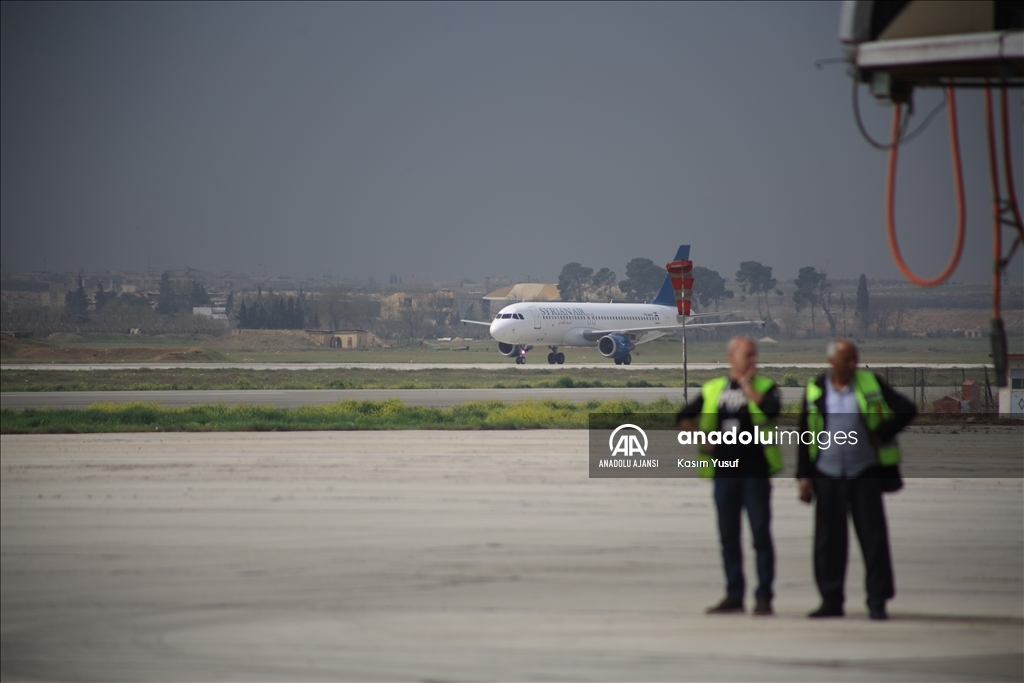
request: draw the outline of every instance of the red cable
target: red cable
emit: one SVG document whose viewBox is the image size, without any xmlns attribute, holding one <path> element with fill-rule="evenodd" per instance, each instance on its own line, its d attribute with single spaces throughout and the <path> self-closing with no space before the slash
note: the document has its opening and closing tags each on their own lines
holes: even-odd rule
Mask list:
<svg viewBox="0 0 1024 683">
<path fill-rule="evenodd" d="M 962 255 L 965 235 L 965 209 L 962 170 L 959 148 L 954 90 L 948 86 L 945 91 L 951 151 L 954 174 L 954 183 L 957 211 L 956 243 L 951 258 L 943 270 L 935 277 L 928 279 L 922 278 L 913 273 L 904 261 L 897 242 L 894 211 L 895 207 L 895 187 L 898 146 L 902 105 L 895 105 L 891 135 L 887 174 L 886 201 L 887 234 L 890 250 L 896 264 L 904 276 L 913 283 L 923 287 L 934 287 L 945 281 L 956 268 Z"/>
</svg>

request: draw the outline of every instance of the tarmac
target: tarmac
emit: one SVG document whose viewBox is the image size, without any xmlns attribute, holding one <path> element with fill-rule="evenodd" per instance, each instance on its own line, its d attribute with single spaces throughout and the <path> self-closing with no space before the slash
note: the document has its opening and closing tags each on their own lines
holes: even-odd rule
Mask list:
<svg viewBox="0 0 1024 683">
<path fill-rule="evenodd" d="M 887 622 L 869 621 L 864 606 L 862 561 L 856 545 L 850 550 L 846 618 L 821 621 L 804 616 L 819 603 L 811 572 L 811 509 L 796 500 L 795 484 L 787 477 L 774 483 L 773 526 L 777 556 L 775 617 L 705 616 L 704 608 L 722 598 L 723 582 L 709 484 L 692 480 L 588 480 L 586 431 L 547 431 L 41 435 L 0 437 L 0 680 L 460 680 L 1021 681 L 1024 676 L 1024 482 L 1020 479 L 908 479 L 905 490 L 886 497 L 897 589 Z M 904 448 L 964 458 L 963 441 L 925 432 L 905 435 Z M 748 586 L 755 575 L 745 532 Z M 981 434 L 973 442 L 982 458 L 988 443 Z"/>
</svg>

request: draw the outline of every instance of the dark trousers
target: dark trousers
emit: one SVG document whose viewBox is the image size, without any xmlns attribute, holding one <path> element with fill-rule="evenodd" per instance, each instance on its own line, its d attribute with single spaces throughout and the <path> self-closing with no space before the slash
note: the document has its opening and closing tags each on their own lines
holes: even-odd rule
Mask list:
<svg viewBox="0 0 1024 683">
<path fill-rule="evenodd" d="M 726 592 L 729 597 L 740 600 L 744 598 L 745 586 L 742 563 L 741 532 L 742 509 L 746 508 L 753 536 L 759 584 L 755 594 L 757 598 L 771 600 L 775 565 L 773 545 L 770 530 L 770 502 L 771 484 L 767 478 L 715 478 L 714 491 L 723 561 L 726 578 Z"/>
<path fill-rule="evenodd" d="M 815 578 L 824 604 L 841 607 L 845 599 L 844 590 L 848 551 L 848 515 L 852 517 L 866 566 L 866 588 L 868 605 L 882 605 L 895 595 L 894 583 L 883 502 L 882 480 L 877 478 L 835 479 L 819 475 L 813 480 L 817 500 L 815 520 L 814 551 Z"/>
</svg>

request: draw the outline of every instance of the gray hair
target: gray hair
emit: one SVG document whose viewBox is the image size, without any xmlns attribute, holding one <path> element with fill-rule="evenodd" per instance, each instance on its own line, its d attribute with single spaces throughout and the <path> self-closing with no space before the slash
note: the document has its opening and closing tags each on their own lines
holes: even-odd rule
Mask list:
<svg viewBox="0 0 1024 683">
<path fill-rule="evenodd" d="M 757 346 L 756 341 L 751 337 L 743 335 L 737 335 L 730 339 L 727 346 L 727 355 L 731 355 L 742 343 L 748 343 L 752 345 L 756 352 Z"/>
<path fill-rule="evenodd" d="M 855 360 L 859 361 L 859 350 L 855 343 L 849 339 L 842 338 L 829 341 L 826 347 L 827 358 L 830 360 L 836 356 L 838 349 L 840 343 L 848 345 L 851 350 Z"/>
</svg>

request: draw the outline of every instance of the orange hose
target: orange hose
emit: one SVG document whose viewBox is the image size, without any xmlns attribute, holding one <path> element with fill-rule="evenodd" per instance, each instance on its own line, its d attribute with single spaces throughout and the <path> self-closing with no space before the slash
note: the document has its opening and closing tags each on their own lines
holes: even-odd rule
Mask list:
<svg viewBox="0 0 1024 683">
<path fill-rule="evenodd" d="M 954 184 L 957 212 L 956 243 L 950 259 L 943 270 L 936 276 L 929 279 L 921 278 L 911 271 L 902 256 L 897 242 L 895 220 L 895 186 L 902 105 L 896 104 L 894 108 L 887 173 L 886 202 L 887 236 L 890 249 L 894 260 L 902 273 L 910 282 L 923 287 L 934 287 L 945 281 L 956 268 L 962 255 L 965 235 L 965 208 L 962 169 L 959 148 L 955 102 L 955 95 L 952 87 L 947 87 L 945 91 L 954 180 Z"/>
</svg>

